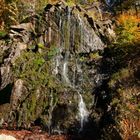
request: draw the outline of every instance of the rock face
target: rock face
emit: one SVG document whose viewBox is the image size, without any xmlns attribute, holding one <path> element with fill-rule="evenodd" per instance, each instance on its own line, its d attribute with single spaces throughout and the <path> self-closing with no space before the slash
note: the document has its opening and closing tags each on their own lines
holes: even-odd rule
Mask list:
<svg viewBox="0 0 140 140">
<path fill-rule="evenodd" d="M 111 42 L 115 35 L 112 29 L 110 21 L 94 21 L 81 7 L 77 6 L 70 7 L 63 3 L 58 3 L 55 5 L 47 5 L 42 13 L 28 18 L 25 23 L 23 23 L 17 26 L 12 26 L 9 35 L 9 41 L 8 46 L 5 41 L 1 41 L 2 56 L 0 69 L 1 75 L 0 90 L 0 98 L 4 95 L 7 101 L 3 103 L 0 99 L 0 106 L 8 104 L 10 110 L 0 114 L 0 119 L 6 121 L 11 127 L 15 126 L 16 127 L 30 128 L 34 125 L 41 125 L 51 133 L 72 133 L 80 131 L 80 116 L 78 110 L 78 105 L 81 99 L 84 103 L 89 114 L 88 117 L 97 120 L 101 119 L 93 110 L 96 103 L 93 93 L 95 87 L 99 86 L 104 78 L 104 75 L 100 71 L 100 65 L 102 57 L 100 55 L 108 43 Z"/>
</svg>

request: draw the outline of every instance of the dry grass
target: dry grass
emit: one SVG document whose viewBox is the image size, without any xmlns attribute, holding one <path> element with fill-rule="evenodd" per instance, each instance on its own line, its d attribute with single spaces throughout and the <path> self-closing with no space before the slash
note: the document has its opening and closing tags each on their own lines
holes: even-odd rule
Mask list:
<svg viewBox="0 0 140 140">
<path fill-rule="evenodd" d="M 140 116 L 139 106 L 138 108 L 139 104 L 138 98 L 140 94 L 140 90 L 139 87 L 131 87 L 127 88 L 121 92 L 122 100 L 123 98 L 121 109 L 121 118 L 122 118 L 119 124 L 120 129 L 122 133 L 122 136 L 124 140 L 139 140 L 140 138 L 140 119 L 139 114 Z"/>
<path fill-rule="evenodd" d="M 120 126 L 122 131 L 122 136 L 124 140 L 140 140 L 140 136 L 139 138 L 140 132 L 140 120 L 137 120 L 133 121 L 135 120 L 124 119 L 120 122 Z"/>
</svg>

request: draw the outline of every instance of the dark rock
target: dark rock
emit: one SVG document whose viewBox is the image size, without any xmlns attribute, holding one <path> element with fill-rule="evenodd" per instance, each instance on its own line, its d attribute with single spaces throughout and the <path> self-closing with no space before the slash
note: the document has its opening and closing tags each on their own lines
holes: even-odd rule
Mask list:
<svg viewBox="0 0 140 140">
<path fill-rule="evenodd" d="M 46 12 L 50 10 L 50 8 L 54 5 L 50 4 L 47 4 L 47 5 L 44 9 Z"/>
</svg>

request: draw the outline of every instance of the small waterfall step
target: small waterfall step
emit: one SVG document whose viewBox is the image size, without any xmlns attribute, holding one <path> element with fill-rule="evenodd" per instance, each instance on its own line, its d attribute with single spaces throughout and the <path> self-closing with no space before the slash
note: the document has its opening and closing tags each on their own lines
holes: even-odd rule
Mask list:
<svg viewBox="0 0 140 140">
<path fill-rule="evenodd" d="M 89 113 L 86 107 L 86 105 L 81 94 L 79 93 L 78 92 L 79 98 L 80 98 L 78 108 L 79 106 L 79 110 L 80 122 L 80 128 L 79 132 L 81 132 L 83 129 L 84 125 L 88 120 Z"/>
</svg>

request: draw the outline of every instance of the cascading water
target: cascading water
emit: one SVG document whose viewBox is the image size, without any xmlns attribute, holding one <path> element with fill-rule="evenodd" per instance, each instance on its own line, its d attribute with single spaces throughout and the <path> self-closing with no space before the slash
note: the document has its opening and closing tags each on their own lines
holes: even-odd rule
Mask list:
<svg viewBox="0 0 140 140">
<path fill-rule="evenodd" d="M 51 134 L 51 130 L 52 118 L 52 112 L 54 107 L 53 106 L 53 94 L 51 92 L 50 99 L 50 104 L 49 115 L 48 124 L 49 134 Z"/>
<path fill-rule="evenodd" d="M 89 113 L 86 107 L 86 105 L 84 101 L 82 96 L 78 90 L 79 99 L 79 103 L 78 106 L 80 121 L 80 128 L 79 132 L 83 130 L 84 125 L 88 120 Z M 78 13 L 79 24 L 80 28 L 80 42 L 81 48 L 83 44 L 84 45 L 83 35 L 84 33 L 83 28 L 83 24 L 82 20 L 79 15 Z M 77 73 L 81 74 L 80 75 L 80 77 L 78 77 L 82 80 L 80 81 L 83 81 L 83 73 L 81 68 L 79 64 L 78 65 L 78 61 L 76 64 L 77 68 L 76 66 L 77 70 Z"/>
<path fill-rule="evenodd" d="M 70 86 L 71 88 L 71 83 L 68 77 L 68 54 L 66 52 L 65 57 L 65 59 L 64 60 L 62 73 L 64 82 Z"/>
<path fill-rule="evenodd" d="M 83 131 L 85 123 L 88 121 L 89 113 L 87 108 L 85 107 L 88 106 L 88 109 L 90 104 L 86 104 L 84 101 L 85 94 L 89 94 L 89 99 L 87 96 L 85 99 L 94 100 L 93 99 L 91 94 L 93 87 L 95 81 L 95 84 L 99 83 L 100 81 L 98 77 L 94 78 L 95 73 L 93 73 L 93 68 L 91 71 L 92 65 L 91 67 L 87 64 L 91 62 L 90 57 L 90 53 L 93 53 L 100 49 L 103 44 L 102 42 L 97 35 L 96 32 L 93 31 L 91 27 L 80 14 L 75 14 L 75 17 L 73 14 L 73 10 L 69 7 L 67 7 L 65 13 L 59 20 L 59 23 L 57 19 L 58 26 L 59 38 L 59 45 L 58 47 L 59 51 L 56 56 L 54 60 L 55 60 L 54 73 L 60 81 L 62 81 L 61 85 L 64 85 L 65 90 L 64 94 L 65 92 L 64 100 L 66 95 L 66 101 L 65 99 L 64 104 L 68 101 L 73 103 L 74 96 L 66 94 L 70 92 L 77 94 L 78 99 L 78 103 L 74 102 L 74 106 L 73 108 L 70 104 L 65 108 L 71 108 L 77 110 L 78 110 L 77 114 L 79 118 L 80 129 L 79 132 Z M 77 116 L 73 112 L 69 115 L 74 114 L 73 116 Z M 71 96 L 72 98 L 67 98 L 67 96 Z M 76 104 L 78 108 L 74 108 L 75 106 Z M 60 125 L 60 130 L 63 129 Z M 59 12 L 58 15 L 60 14 Z"/>
<path fill-rule="evenodd" d="M 75 69 L 73 69 L 74 73 L 73 74 L 73 83 L 71 83 L 70 79 L 68 77 L 68 70 L 69 54 L 69 50 L 70 44 L 68 43 L 67 45 L 69 46 L 65 46 L 65 51 L 66 49 L 65 53 L 63 65 L 62 73 L 64 81 L 64 82 L 68 84 L 68 86 L 75 90 L 78 94 L 79 100 L 78 107 L 78 111 L 80 112 L 78 112 L 80 119 L 80 128 L 79 132 L 83 130 L 84 125 L 88 120 L 89 113 L 86 107 L 86 105 L 81 94 L 80 93 L 81 90 L 79 90 L 79 86 L 80 86 L 82 85 L 78 85 L 78 87 L 75 85 L 76 81 L 76 73 L 80 75 L 79 79 L 83 80 L 84 79 L 80 77 L 84 77 L 82 75 L 82 70 L 80 66 L 77 61 L 77 59 L 75 65 Z M 80 31 L 80 45 L 83 45 L 83 37 L 82 20 L 78 14 L 79 23 Z M 70 9 L 68 9 L 68 15 L 67 28 L 69 32 L 70 30 Z M 70 36 L 69 34 L 66 41 L 70 42 Z M 73 39 L 74 41 L 74 36 Z"/>
<path fill-rule="evenodd" d="M 89 113 L 86 107 L 86 105 L 83 99 L 82 94 L 80 94 L 80 91 L 82 90 L 77 90 L 77 91 L 79 98 L 78 108 L 80 120 L 80 129 L 79 131 L 80 133 L 83 129 L 84 125 L 88 120 Z M 81 67 L 80 68 L 79 64 L 77 64 L 77 73 L 81 74 L 80 75 L 79 80 L 80 78 L 82 82 L 83 81 L 83 73 Z M 82 84 L 84 83 L 80 83 Z"/>
<path fill-rule="evenodd" d="M 55 68 L 54 68 L 53 72 L 56 76 L 58 73 L 58 68 L 60 64 L 59 63 L 59 56 L 57 56 L 55 61 L 56 65 L 55 63 Z"/>
<path fill-rule="evenodd" d="M 79 98 L 79 104 L 78 105 L 79 109 L 80 123 L 81 126 L 79 132 L 83 130 L 84 125 L 88 120 L 89 113 L 83 100 L 83 98 L 81 94 L 79 93 L 78 92 Z"/>
<path fill-rule="evenodd" d="M 59 72 L 59 70 L 58 70 L 60 65 L 60 61 L 62 57 L 60 54 L 61 54 L 61 47 L 63 47 L 63 44 L 61 44 L 61 40 L 59 37 L 59 47 L 57 53 L 57 55 L 55 59 L 55 67 L 53 71 L 53 72 L 56 76 Z M 60 35 L 61 34 L 62 22 L 61 15 L 59 21 L 59 27 L 58 25 L 59 28 L 58 29 L 60 30 L 58 31 Z"/>
<path fill-rule="evenodd" d="M 70 87 L 74 89 L 78 93 L 79 99 L 78 108 L 80 120 L 80 127 L 79 131 L 80 133 L 83 129 L 84 125 L 88 120 L 89 113 L 86 107 L 86 105 L 81 94 L 80 94 L 78 89 L 76 89 L 75 82 L 76 81 L 74 78 L 73 83 L 72 85 L 68 77 L 68 75 L 67 62 L 69 61 L 65 61 L 64 65 L 63 66 L 63 76 L 65 80 L 65 81 L 69 86 Z M 81 68 L 77 65 L 77 72 L 82 74 L 82 72 Z M 74 77 L 75 79 L 75 75 L 74 73 Z"/>
<path fill-rule="evenodd" d="M 68 31 L 67 32 L 65 35 L 67 36 L 63 38 L 65 38 L 65 40 L 63 46 L 65 50 L 64 58 L 63 65 L 62 73 L 64 82 L 70 86 L 71 86 L 71 83 L 68 77 L 68 63 L 69 55 L 69 51 L 70 43 L 69 45 L 70 39 L 70 33 L 69 35 L 70 31 L 70 15 L 71 11 L 69 7 L 68 6 L 67 13 L 67 21 L 66 26 Z"/>
</svg>

